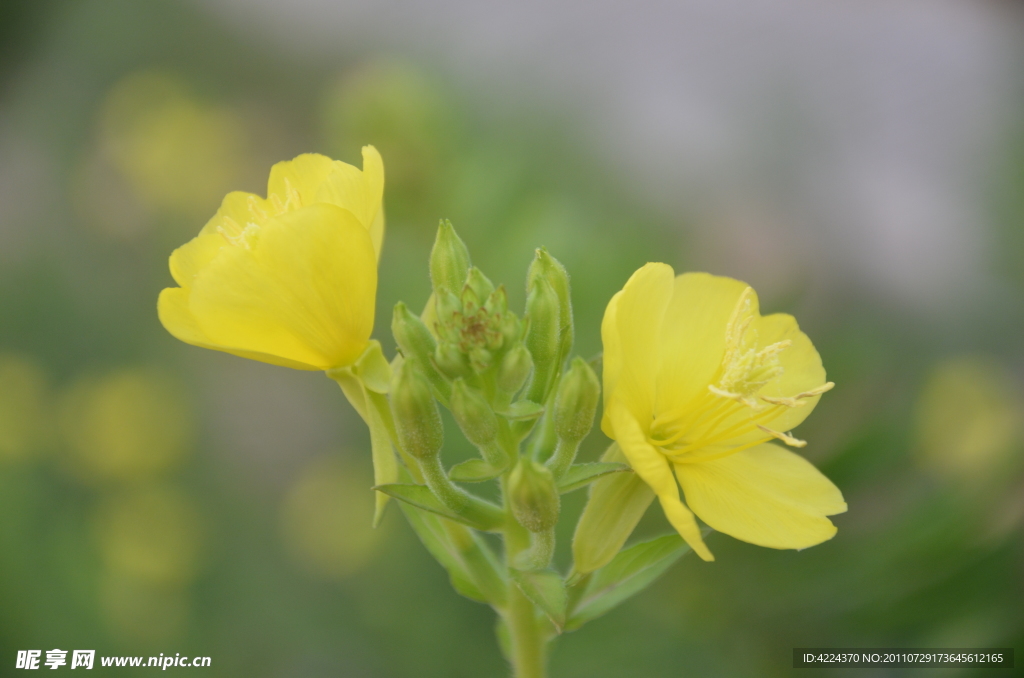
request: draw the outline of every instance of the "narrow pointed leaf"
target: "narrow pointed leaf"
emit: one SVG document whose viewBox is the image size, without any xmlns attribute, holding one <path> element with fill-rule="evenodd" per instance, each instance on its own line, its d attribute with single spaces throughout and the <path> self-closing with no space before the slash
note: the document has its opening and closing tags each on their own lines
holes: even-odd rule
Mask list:
<svg viewBox="0 0 1024 678">
<path fill-rule="evenodd" d="M 560 633 L 565 625 L 567 600 L 564 583 L 560 575 L 551 570 L 525 571 L 510 569 L 510 575 L 523 593 L 527 597 L 545 613 Z"/>
<path fill-rule="evenodd" d="M 559 492 L 563 494 L 579 489 L 600 478 L 612 473 L 631 471 L 630 467 L 626 464 L 611 462 L 596 462 L 573 465 L 569 468 L 558 484 Z"/>
<path fill-rule="evenodd" d="M 497 469 L 481 459 L 471 459 L 455 465 L 450 468 L 448 474 L 451 480 L 458 482 L 481 482 L 493 479 L 501 475 L 503 469 Z"/>
<path fill-rule="evenodd" d="M 493 530 L 498 526 L 491 522 L 486 522 L 456 513 L 441 503 L 426 486 L 409 484 L 387 484 L 373 487 L 378 491 L 400 500 L 454 521 L 459 522 L 479 530 L 488 531 Z"/>
<path fill-rule="evenodd" d="M 634 545 L 622 551 L 609 563 L 581 582 L 585 589 L 574 605 L 566 625 L 566 630 L 574 630 L 589 621 L 600 616 L 645 588 L 662 574 L 690 549 L 678 534 L 672 534 Z"/>
<path fill-rule="evenodd" d="M 404 502 L 398 502 L 412 528 L 430 553 L 448 572 L 453 588 L 462 595 L 475 601 L 497 605 L 503 604 L 507 595 L 507 584 L 497 560 L 490 548 L 476 535 L 461 525 Z"/>
</svg>

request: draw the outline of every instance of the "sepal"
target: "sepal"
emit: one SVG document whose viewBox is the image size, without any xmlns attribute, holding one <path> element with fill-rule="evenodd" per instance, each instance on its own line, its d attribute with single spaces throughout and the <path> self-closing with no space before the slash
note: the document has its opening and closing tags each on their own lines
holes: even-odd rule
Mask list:
<svg viewBox="0 0 1024 678">
<path fill-rule="evenodd" d="M 656 496 L 648 485 L 635 473 L 612 473 L 592 483 L 587 503 L 576 527 L 572 546 L 575 571 L 584 574 L 597 570 L 612 560 L 622 547 Z M 603 462 L 624 462 L 625 458 L 618 449 L 618 445 L 613 443 L 602 458 Z"/>
</svg>

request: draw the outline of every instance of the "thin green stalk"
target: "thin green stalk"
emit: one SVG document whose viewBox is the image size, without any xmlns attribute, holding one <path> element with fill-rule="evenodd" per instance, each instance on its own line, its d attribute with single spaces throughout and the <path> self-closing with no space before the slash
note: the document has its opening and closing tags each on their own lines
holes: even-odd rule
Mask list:
<svg viewBox="0 0 1024 678">
<path fill-rule="evenodd" d="M 508 605 L 504 612 L 511 639 L 513 678 L 545 678 L 547 674 L 546 669 L 546 641 L 543 637 L 541 626 L 538 622 L 538 611 L 534 605 L 519 589 L 516 585 L 512 584 L 509 589 Z M 510 568 L 520 555 L 531 548 L 530 533 L 516 522 L 512 516 L 506 501 L 506 510 L 508 517 L 504 535 L 506 563 Z M 502 479 L 502 488 L 507 498 L 507 473 Z"/>
</svg>

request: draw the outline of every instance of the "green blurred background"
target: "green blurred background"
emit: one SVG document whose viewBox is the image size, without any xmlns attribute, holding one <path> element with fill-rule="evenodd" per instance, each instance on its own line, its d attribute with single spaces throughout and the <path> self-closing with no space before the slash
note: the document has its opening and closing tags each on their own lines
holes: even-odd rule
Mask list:
<svg viewBox="0 0 1024 678">
<path fill-rule="evenodd" d="M 263 193 L 270 164 L 311 150 L 358 163 L 360 145 L 374 143 L 386 159 L 388 232 L 382 260 L 376 336 L 389 346 L 390 309 L 399 298 L 418 308 L 428 297 L 426 259 L 438 218 L 451 218 L 480 266 L 521 308 L 523 277 L 534 247 L 545 245 L 572 273 L 579 354 L 597 354 L 603 305 L 637 267 L 650 260 L 742 278 L 760 291 L 764 310 L 793 312 L 817 345 L 836 388 L 799 431 L 807 455 L 843 490 L 850 507 L 834 540 L 804 552 L 769 551 L 712 534 L 713 564 L 687 557 L 644 594 L 556 644 L 553 676 L 790 676 L 793 646 L 1024 647 L 1024 395 L 1024 130 L 1020 92 L 1020 11 L 1010 3 L 881 5 L 691 1 L 619 9 L 578 3 L 242 2 L 16 0 L 0 4 L 0 675 L 12 674 L 17 649 L 95 649 L 99 655 L 206 654 L 217 676 L 504 676 L 489 610 L 458 596 L 394 509 L 374 532 L 367 433 L 334 384 L 320 375 L 277 368 L 183 345 L 162 330 L 154 309 L 171 250 L 195 235 L 229 189 Z M 802 675 L 897 675 L 892 671 L 802 669 Z M 668 529 L 654 510 L 639 528 L 644 535 Z M 583 454 L 594 459 L 606 443 L 595 431 Z M 995 675 L 993 670 L 942 669 L 942 676 Z M 586 493 L 567 496 L 565 513 L 576 516 Z M 566 520 L 558 557 L 565 563 L 572 525 Z"/>
</svg>

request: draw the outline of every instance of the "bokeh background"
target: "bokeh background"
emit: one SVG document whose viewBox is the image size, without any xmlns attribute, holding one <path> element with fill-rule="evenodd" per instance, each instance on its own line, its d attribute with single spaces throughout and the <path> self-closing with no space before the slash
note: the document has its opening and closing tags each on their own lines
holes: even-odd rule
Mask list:
<svg viewBox="0 0 1024 678">
<path fill-rule="evenodd" d="M 1021 7 L 1011 2 L 713 1 L 646 3 L 270 0 L 8 0 L 0 5 L 0 675 L 12 674 L 17 649 L 96 649 L 99 655 L 207 654 L 217 676 L 501 676 L 507 672 L 494 640 L 492 612 L 455 594 L 395 509 L 374 532 L 367 434 L 332 381 L 186 346 L 161 329 L 154 310 L 170 251 L 195 235 L 229 189 L 263 192 L 270 163 L 312 150 L 357 163 L 361 144 L 374 143 L 386 158 L 388 231 L 381 269 L 377 336 L 387 343 L 390 308 L 400 298 L 417 307 L 428 297 L 426 258 L 439 217 L 452 219 L 481 267 L 522 306 L 523 276 L 534 248 L 544 244 L 572 273 L 580 355 L 597 354 L 603 306 L 634 269 L 650 260 L 737 277 L 755 285 L 765 310 L 793 312 L 817 345 L 836 387 L 800 431 L 807 456 L 842 488 L 850 506 L 833 541 L 800 553 L 764 550 L 715 534 L 713 565 L 687 557 L 644 594 L 556 644 L 551 670 L 555 677 L 788 676 L 796 646 L 1024 647 L 1024 119 Z M 802 675 L 897 675 L 891 671 L 803 669 Z M 640 534 L 667 530 L 659 511 L 650 512 Z M 996 675 L 990 670 L 943 669 L 942 676 Z M 605 443 L 597 431 L 583 453 L 596 458 Z M 567 496 L 566 513 L 579 512 L 585 492 Z"/>
</svg>

